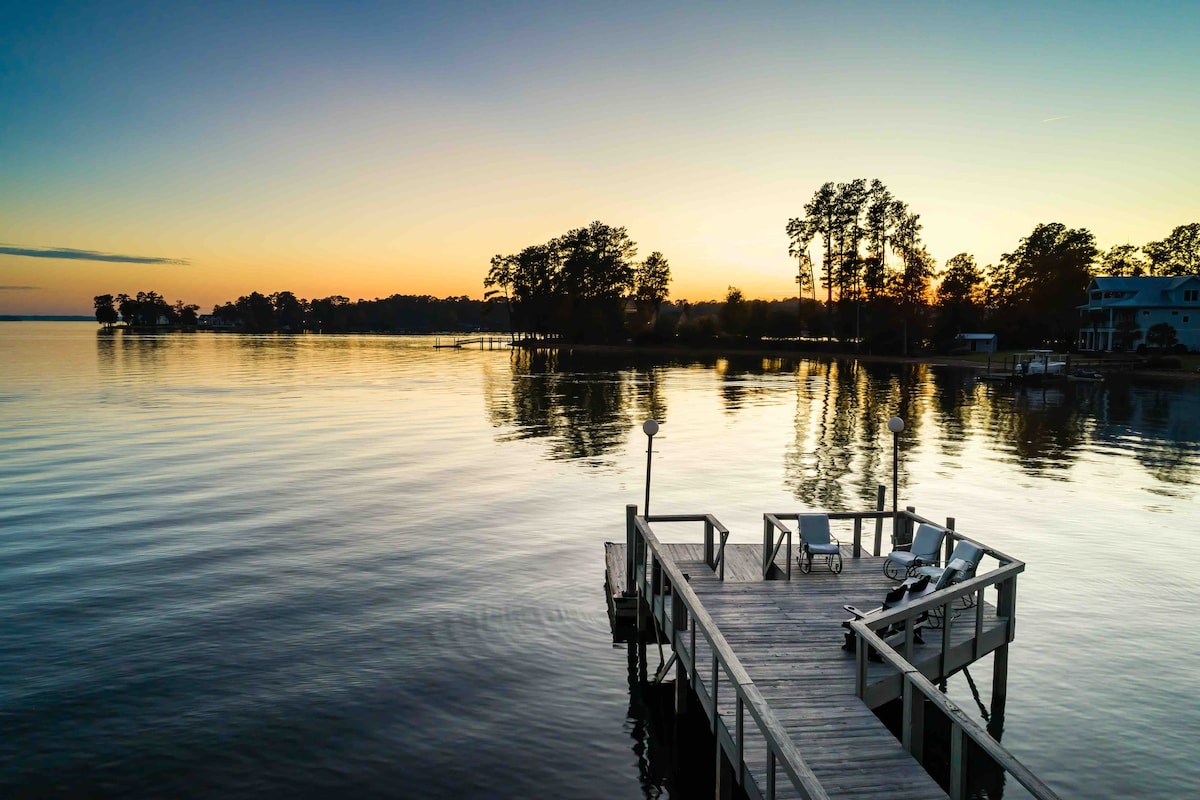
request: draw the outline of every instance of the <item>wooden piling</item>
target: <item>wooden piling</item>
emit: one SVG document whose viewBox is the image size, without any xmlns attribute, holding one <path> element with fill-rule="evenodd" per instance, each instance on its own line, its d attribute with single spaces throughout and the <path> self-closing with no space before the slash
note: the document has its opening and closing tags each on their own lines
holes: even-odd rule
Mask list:
<svg viewBox="0 0 1200 800">
<path fill-rule="evenodd" d="M 875 534 L 873 555 L 877 557 L 881 555 L 883 522 L 882 516 L 875 519 Z M 878 484 L 875 510 L 878 512 L 883 512 L 885 507 L 886 493 L 886 487 Z"/>
</svg>

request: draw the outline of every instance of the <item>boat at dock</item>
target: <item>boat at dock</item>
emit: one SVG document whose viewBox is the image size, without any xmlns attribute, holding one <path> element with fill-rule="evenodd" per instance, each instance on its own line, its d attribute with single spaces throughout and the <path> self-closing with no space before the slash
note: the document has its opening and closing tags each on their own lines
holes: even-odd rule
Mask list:
<svg viewBox="0 0 1200 800">
<path fill-rule="evenodd" d="M 1013 380 L 1035 380 L 1066 377 L 1068 362 L 1064 357 L 1049 350 L 1038 349 L 1025 352 L 1016 357 L 1012 374 Z"/>
</svg>

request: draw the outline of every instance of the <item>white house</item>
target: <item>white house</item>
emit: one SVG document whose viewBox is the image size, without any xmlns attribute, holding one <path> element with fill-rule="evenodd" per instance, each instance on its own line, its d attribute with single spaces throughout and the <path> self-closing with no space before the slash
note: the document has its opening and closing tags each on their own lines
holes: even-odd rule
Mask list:
<svg viewBox="0 0 1200 800">
<path fill-rule="evenodd" d="M 1146 332 L 1155 324 L 1166 323 L 1174 328 L 1178 342 L 1190 351 L 1200 350 L 1200 275 L 1173 277 L 1094 277 L 1088 287 L 1088 302 L 1079 307 L 1081 318 L 1078 343 L 1079 351 L 1128 351 L 1145 342 Z M 1135 339 L 1129 335 L 1132 330 L 1140 331 L 1142 337 Z"/>
</svg>

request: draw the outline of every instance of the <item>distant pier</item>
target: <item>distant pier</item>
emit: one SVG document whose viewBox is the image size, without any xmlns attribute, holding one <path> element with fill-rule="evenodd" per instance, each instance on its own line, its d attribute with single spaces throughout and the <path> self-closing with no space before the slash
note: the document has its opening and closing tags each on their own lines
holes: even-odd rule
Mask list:
<svg viewBox="0 0 1200 800">
<path fill-rule="evenodd" d="M 506 348 L 510 346 L 509 340 L 502 336 L 475 336 L 464 338 L 456 338 L 444 341 L 441 337 L 436 337 L 434 345 L 435 349 L 460 349 L 477 346 L 481 350 L 490 350 Z"/>
<path fill-rule="evenodd" d="M 617 638 L 637 643 L 643 680 L 661 682 L 674 672 L 676 712 L 698 700 L 715 737 L 717 798 L 726 797 L 737 786 L 751 798 L 965 799 L 994 781 L 1016 780 L 1038 800 L 1056 800 L 1057 795 L 998 743 L 1005 699 L 1009 646 L 1016 634 L 1016 579 L 1024 563 L 954 531 L 954 520 L 947 520 L 946 559 L 957 541 L 965 538 L 982 548 L 987 558 L 974 577 L 900 607 L 854 620 L 842 605 L 874 610 L 897 582 L 885 577 L 880 555 L 883 524 L 894 525 L 897 541 L 910 541 L 913 524 L 929 522 L 910 509 L 894 516 L 884 511 L 827 514 L 841 543 L 844 569 L 837 575 L 817 563 L 807 575 L 793 568 L 799 545 L 795 514 L 764 514 L 762 545 L 728 544 L 726 528 L 711 514 L 641 516 L 632 505 L 626 508 L 626 542 L 605 544 L 608 602 Z M 987 729 L 945 695 L 938 684 L 990 654 L 994 660 L 991 698 L 992 720 Z M 695 530 L 686 543 L 662 543 L 653 527 Z M 874 709 L 899 704 L 899 732 L 894 735 Z M 656 646 L 665 660 L 655 675 L 646 674 L 646 648 Z M 934 731 L 944 731 L 943 741 L 930 745 Z M 987 776 L 973 765 L 987 761 Z"/>
</svg>

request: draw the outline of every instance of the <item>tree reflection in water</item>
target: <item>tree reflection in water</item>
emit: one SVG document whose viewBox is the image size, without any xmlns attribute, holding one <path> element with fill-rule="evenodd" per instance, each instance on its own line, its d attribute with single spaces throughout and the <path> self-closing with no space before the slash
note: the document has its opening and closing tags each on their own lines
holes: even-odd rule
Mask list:
<svg viewBox="0 0 1200 800">
<path fill-rule="evenodd" d="M 621 450 L 632 428 L 650 417 L 665 423 L 667 416 L 667 405 L 656 376 L 661 366 L 602 354 L 544 350 L 519 350 L 512 353 L 508 381 L 494 378 L 485 382 L 486 403 L 492 424 L 503 429 L 498 436 L 499 441 L 534 438 L 549 438 L 549 457 L 553 459 L 585 459 L 597 464 L 611 463 L 611 459 L 603 458 Z"/>
<path fill-rule="evenodd" d="M 986 446 L 1030 475 L 1045 476 L 1071 466 L 1089 449 L 1119 448 L 1166 485 L 1194 484 L 1196 444 L 1200 441 L 1200 396 L 1195 385 L 1144 386 L 1118 380 L 1100 384 L 1065 382 L 1037 387 L 978 384 L 974 370 L 906 363 L 841 360 L 797 360 L 743 356 L 671 358 L 628 353 L 515 351 L 505 368 L 496 369 L 485 383 L 488 413 L 501 441 L 546 438 L 549 458 L 579 460 L 594 466 L 612 466 L 635 428 L 650 417 L 666 423 L 670 398 L 663 379 L 683 372 L 710 371 L 722 412 L 734 418 L 757 406 L 795 405 L 784 454 L 782 479 L 789 492 L 804 506 L 837 510 L 872 506 L 879 485 L 891 485 L 891 439 L 884 422 L 894 414 L 906 420 L 900 441 L 899 482 L 907 485 L 906 451 L 918 446 L 935 447 L 945 477 L 952 477 L 972 440 L 987 439 Z"/>
</svg>

